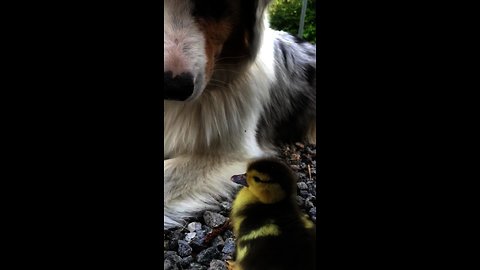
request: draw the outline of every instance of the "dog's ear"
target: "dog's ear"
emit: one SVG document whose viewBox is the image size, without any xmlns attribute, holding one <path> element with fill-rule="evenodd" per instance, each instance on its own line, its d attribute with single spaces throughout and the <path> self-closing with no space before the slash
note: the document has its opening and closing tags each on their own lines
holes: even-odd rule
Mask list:
<svg viewBox="0 0 480 270">
<path fill-rule="evenodd" d="M 265 27 L 264 23 L 265 15 L 265 11 L 269 4 L 271 0 L 247 0 L 242 2 L 242 17 L 244 29 L 244 37 L 245 43 L 253 57 L 256 53 L 259 45 L 260 40 L 259 39 Z"/>
</svg>

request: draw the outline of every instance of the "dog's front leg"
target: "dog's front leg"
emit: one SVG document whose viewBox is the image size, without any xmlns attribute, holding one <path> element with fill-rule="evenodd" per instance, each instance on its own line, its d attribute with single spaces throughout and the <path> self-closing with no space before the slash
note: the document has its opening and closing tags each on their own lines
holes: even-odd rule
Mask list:
<svg viewBox="0 0 480 270">
<path fill-rule="evenodd" d="M 220 157 L 199 155 L 195 156 L 181 156 L 166 160 L 164 160 L 164 229 L 183 225 L 184 219 L 190 217 L 194 216 L 204 210 L 218 208 L 219 202 L 222 198 L 230 198 L 234 190 L 235 184 L 230 181 L 231 176 L 245 172 L 247 160 L 240 160 L 236 158 L 225 156 Z"/>
</svg>

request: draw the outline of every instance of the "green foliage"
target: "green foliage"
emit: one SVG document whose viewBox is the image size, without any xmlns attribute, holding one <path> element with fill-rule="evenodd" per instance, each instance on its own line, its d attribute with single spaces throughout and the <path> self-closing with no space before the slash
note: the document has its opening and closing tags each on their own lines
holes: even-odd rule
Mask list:
<svg viewBox="0 0 480 270">
<path fill-rule="evenodd" d="M 273 29 L 281 30 L 296 35 L 298 34 L 302 4 L 303 0 L 273 0 L 269 8 L 270 18 L 270 24 Z M 303 35 L 303 39 L 316 44 L 316 0 L 308 0 L 307 5 L 304 28 Z"/>
</svg>

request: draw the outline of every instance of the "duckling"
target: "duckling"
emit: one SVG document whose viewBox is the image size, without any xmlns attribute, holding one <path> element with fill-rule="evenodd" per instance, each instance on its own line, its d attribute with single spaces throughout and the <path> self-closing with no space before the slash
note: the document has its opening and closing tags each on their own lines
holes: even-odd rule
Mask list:
<svg viewBox="0 0 480 270">
<path fill-rule="evenodd" d="M 296 203 L 296 178 L 290 168 L 279 160 L 272 158 L 263 158 L 250 163 L 245 174 L 232 176 L 232 181 L 244 186 L 237 195 L 233 203 L 231 213 L 231 221 L 237 244 L 235 261 L 228 261 L 228 269 L 243 270 L 287 270 L 299 269 L 306 270 L 315 269 L 316 261 L 315 255 L 316 243 L 316 232 L 314 223 L 308 219 L 308 215 L 303 214 Z"/>
</svg>

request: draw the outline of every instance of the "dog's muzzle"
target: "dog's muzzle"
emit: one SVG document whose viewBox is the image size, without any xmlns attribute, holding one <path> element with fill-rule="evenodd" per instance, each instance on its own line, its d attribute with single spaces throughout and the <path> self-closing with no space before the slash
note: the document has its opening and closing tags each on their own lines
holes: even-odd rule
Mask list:
<svg viewBox="0 0 480 270">
<path fill-rule="evenodd" d="M 164 73 L 164 100 L 171 100 L 184 101 L 190 97 L 193 93 L 194 87 L 194 81 L 192 73 L 182 73 L 174 77 L 173 78 L 172 73 L 173 72 L 169 71 Z"/>
</svg>

